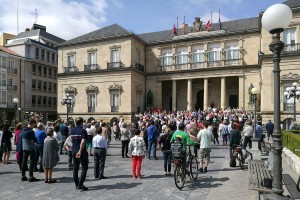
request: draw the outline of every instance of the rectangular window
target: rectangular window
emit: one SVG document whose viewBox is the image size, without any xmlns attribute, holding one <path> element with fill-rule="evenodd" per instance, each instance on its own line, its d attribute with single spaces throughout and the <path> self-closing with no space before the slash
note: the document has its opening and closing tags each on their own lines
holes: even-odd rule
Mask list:
<svg viewBox="0 0 300 200">
<path fill-rule="evenodd" d="M 88 96 L 88 112 L 95 112 L 96 98 L 96 94 L 94 93 L 89 93 Z"/>
<path fill-rule="evenodd" d="M 203 63 L 204 61 L 204 57 L 205 59 L 204 54 L 204 50 L 202 49 L 194 49 L 193 51 L 192 60 L 193 58 L 193 63 Z"/>
<path fill-rule="evenodd" d="M 287 51 L 292 51 L 299 50 L 299 47 L 297 50 L 296 41 L 296 28 L 291 28 L 289 29 L 285 29 L 283 33 L 283 42 L 285 43 L 285 47 L 284 50 Z"/>
<path fill-rule="evenodd" d="M 3 69 L 7 69 L 7 58 L 6 57 L 2 57 L 2 67 Z"/>
<path fill-rule="evenodd" d="M 41 96 L 37 96 L 37 106 L 40 107 L 41 107 L 42 96 L 41 98 Z"/>
<path fill-rule="evenodd" d="M 57 75 L 57 70 L 55 69 L 53 69 L 53 78 L 56 79 Z"/>
<path fill-rule="evenodd" d="M 43 96 L 43 107 L 47 107 L 47 97 L 45 96 Z"/>
<path fill-rule="evenodd" d="M 36 90 L 36 80 L 32 80 L 32 90 Z"/>
<path fill-rule="evenodd" d="M 35 52 L 35 58 L 38 59 L 39 59 L 39 48 L 36 47 Z"/>
<path fill-rule="evenodd" d="M 112 90 L 110 91 L 111 105 L 111 112 L 118 112 L 119 110 L 120 100 L 119 96 L 120 94 L 119 90 Z"/>
<path fill-rule="evenodd" d="M 54 96 L 52 103 L 53 107 L 56 107 L 57 102 L 57 98 L 55 97 Z"/>
<path fill-rule="evenodd" d="M 1 85 L 0 86 L 7 86 L 7 77 L 6 73 L 1 73 Z"/>
<path fill-rule="evenodd" d="M 173 63 L 173 56 L 172 52 L 166 52 L 162 54 L 162 57 L 161 62 L 162 66 L 172 65 Z"/>
<path fill-rule="evenodd" d="M 8 68 L 9 69 L 11 69 L 9 70 L 15 69 L 15 61 L 9 61 Z"/>
<path fill-rule="evenodd" d="M 35 107 L 36 105 L 36 95 L 32 95 L 32 107 Z"/>
<path fill-rule="evenodd" d="M 7 92 L 5 91 L 0 91 L 1 98 L 0 99 L 0 104 L 7 104 Z"/>
<path fill-rule="evenodd" d="M 52 97 L 48 97 L 48 107 L 52 107 Z"/>
<path fill-rule="evenodd" d="M 32 64 L 32 74 L 35 75 L 36 73 L 36 65 L 34 64 Z"/>
<path fill-rule="evenodd" d="M 47 62 L 50 62 L 50 51 L 47 51 L 46 56 Z"/>
<path fill-rule="evenodd" d="M 56 93 L 57 85 L 57 83 L 53 83 L 53 93 Z"/>
<path fill-rule="evenodd" d="M 44 60 L 45 58 L 45 50 L 43 48 L 41 51 L 41 60 Z"/>
<path fill-rule="evenodd" d="M 42 83 L 42 81 L 40 80 L 38 80 L 38 91 L 41 91 Z"/>
<path fill-rule="evenodd" d="M 88 56 L 88 63 L 89 65 L 93 65 L 96 64 L 96 54 L 94 53 L 89 53 Z"/>
<path fill-rule="evenodd" d="M 48 71 L 48 78 L 52 78 L 53 74 L 52 76 L 52 68 L 49 68 Z"/>
<path fill-rule="evenodd" d="M 42 74 L 42 67 L 40 66 L 38 66 L 38 75 L 41 76 Z"/>
<path fill-rule="evenodd" d="M 52 57 L 51 62 L 54 63 L 55 63 L 55 54 L 56 53 L 52 52 Z"/>
<path fill-rule="evenodd" d="M 46 92 L 47 86 L 47 82 L 45 80 L 43 83 L 43 91 Z"/>
<path fill-rule="evenodd" d="M 7 83 L 8 86 L 12 86 L 13 80 L 10 76 L 9 78 L 8 76 Z"/>
<path fill-rule="evenodd" d="M 209 62 L 218 61 L 220 60 L 220 51 L 217 49 L 211 49 L 208 53 L 208 60 Z"/>
<path fill-rule="evenodd" d="M 112 50 L 111 53 L 111 57 L 112 55 L 111 60 L 113 62 L 120 62 L 120 59 L 119 50 Z"/>
<path fill-rule="evenodd" d="M 75 65 L 75 55 L 69 55 L 68 58 L 68 67 L 74 67 Z"/>
<path fill-rule="evenodd" d="M 47 77 L 47 67 L 43 67 L 43 77 Z"/>
</svg>

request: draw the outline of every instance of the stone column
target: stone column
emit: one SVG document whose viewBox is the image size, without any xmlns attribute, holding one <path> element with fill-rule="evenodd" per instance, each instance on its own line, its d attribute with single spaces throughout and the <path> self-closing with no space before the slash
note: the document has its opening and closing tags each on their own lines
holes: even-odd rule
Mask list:
<svg viewBox="0 0 300 200">
<path fill-rule="evenodd" d="M 188 79 L 187 84 L 187 110 L 190 111 L 192 110 L 192 79 Z"/>
<path fill-rule="evenodd" d="M 173 80 L 172 95 L 172 110 L 177 110 L 176 103 L 176 80 Z"/>
<path fill-rule="evenodd" d="M 156 107 L 162 109 L 162 81 L 157 81 L 157 92 L 155 100 L 156 98 Z"/>
<path fill-rule="evenodd" d="M 239 76 L 239 100 L 238 104 L 239 108 L 244 108 L 245 110 L 245 89 L 244 76 Z"/>
<path fill-rule="evenodd" d="M 225 77 L 221 77 L 221 109 L 224 110 L 226 109 L 226 81 Z"/>
<path fill-rule="evenodd" d="M 203 102 L 204 108 L 202 109 L 207 110 L 209 106 L 208 103 L 208 78 L 204 78 L 204 94 L 203 96 L 204 100 Z"/>
</svg>

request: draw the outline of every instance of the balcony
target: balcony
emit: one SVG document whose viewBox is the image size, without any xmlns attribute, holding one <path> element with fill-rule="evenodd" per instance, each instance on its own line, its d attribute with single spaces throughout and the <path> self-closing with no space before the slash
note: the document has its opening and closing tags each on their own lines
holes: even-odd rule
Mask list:
<svg viewBox="0 0 300 200">
<path fill-rule="evenodd" d="M 135 68 L 143 72 L 145 72 L 145 67 L 142 65 L 138 63 L 136 63 L 135 66 Z"/>
<path fill-rule="evenodd" d="M 7 90 L 13 91 L 17 91 L 17 86 L 16 85 L 14 86 L 7 86 Z"/>
<path fill-rule="evenodd" d="M 227 66 L 240 65 L 241 63 L 241 59 L 231 59 L 229 60 L 225 60 L 225 66 Z"/>
<path fill-rule="evenodd" d="M 124 68 L 124 64 L 121 62 L 109 62 L 111 63 L 107 63 L 107 69 L 113 69 L 120 68 Z"/>
<path fill-rule="evenodd" d="M 208 61 L 207 66 L 210 67 L 218 67 L 222 66 L 222 64 L 220 60 L 217 60 L 213 61 Z"/>
<path fill-rule="evenodd" d="M 88 112 L 91 113 L 95 113 L 95 107 L 88 107 Z"/>
<path fill-rule="evenodd" d="M 119 106 L 111 106 L 111 112 L 119 112 Z"/>
<path fill-rule="evenodd" d="M 99 65 L 97 64 L 91 64 L 89 65 L 84 65 L 84 71 L 97 71 L 101 69 Z"/>
<path fill-rule="evenodd" d="M 284 47 L 283 52 L 292 52 L 299 51 L 300 49 L 300 44 L 298 43 L 296 44 L 286 44 Z"/>
<path fill-rule="evenodd" d="M 182 64 L 179 64 L 175 65 L 175 70 L 184 70 L 188 69 L 188 64 L 186 63 Z"/>
<path fill-rule="evenodd" d="M 72 66 L 68 67 L 64 67 L 64 73 L 71 73 L 78 72 L 79 71 L 77 67 L 75 66 Z"/>
<path fill-rule="evenodd" d="M 293 112 L 294 108 L 294 104 L 292 103 L 283 103 L 283 111 L 289 111 Z"/>
<path fill-rule="evenodd" d="M 199 68 L 203 68 L 205 66 L 205 62 L 195 62 L 197 63 L 192 63 L 191 66 L 191 68 L 195 69 Z"/>
<path fill-rule="evenodd" d="M 165 65 L 161 66 L 161 71 L 172 71 L 173 69 L 173 65 Z"/>
<path fill-rule="evenodd" d="M 17 69 L 15 68 L 8 68 L 7 71 L 7 73 L 16 74 L 17 74 Z"/>
</svg>

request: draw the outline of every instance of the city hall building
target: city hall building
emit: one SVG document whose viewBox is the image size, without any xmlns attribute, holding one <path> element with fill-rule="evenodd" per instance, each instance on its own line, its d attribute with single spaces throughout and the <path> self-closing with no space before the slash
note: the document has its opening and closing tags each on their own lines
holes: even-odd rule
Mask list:
<svg viewBox="0 0 300 200">
<path fill-rule="evenodd" d="M 262 114 L 263 120 L 273 119 L 274 102 L 273 97 L 274 86 L 273 79 L 273 56 L 269 48 L 272 38 L 271 34 L 262 29 L 261 22 L 262 13 L 258 13 L 258 17 L 222 22 L 222 24 L 215 23 L 210 27 L 205 27 L 206 22 L 202 24 L 201 19 L 197 18 L 194 25 L 187 25 L 182 28 L 141 34 L 136 34 L 127 30 L 117 23 L 67 41 L 59 45 L 58 54 L 58 73 L 57 98 L 59 102 L 68 93 L 73 101 L 68 110 L 69 117 L 81 116 L 86 119 L 91 117 L 108 121 L 115 117 L 123 116 L 126 121 L 131 121 L 135 113 L 156 108 L 167 111 L 174 110 L 205 110 L 212 106 L 223 110 L 229 107 L 242 108 L 252 112 L 254 107 L 253 97 L 250 92 L 253 87 L 258 88 L 260 92 L 257 102 L 258 111 Z M 293 16 L 292 24 L 280 35 L 286 46 L 281 55 L 281 102 L 282 120 L 293 117 L 293 98 L 287 100 L 283 94 L 286 88 L 291 86 L 293 82 L 299 82 L 300 78 L 299 74 L 300 64 L 298 39 L 300 19 Z M 294 16 L 299 15 L 300 7 L 300 1 L 289 0 L 284 3 L 291 7 Z M 58 103 L 57 111 L 59 116 L 64 120 L 67 115 L 67 107 Z M 298 113 L 300 109 L 300 103 L 296 103 Z"/>
</svg>

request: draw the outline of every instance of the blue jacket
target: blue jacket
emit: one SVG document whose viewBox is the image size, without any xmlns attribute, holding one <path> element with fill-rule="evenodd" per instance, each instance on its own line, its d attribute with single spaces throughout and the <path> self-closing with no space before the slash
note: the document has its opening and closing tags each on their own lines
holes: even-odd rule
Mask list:
<svg viewBox="0 0 300 200">
<path fill-rule="evenodd" d="M 272 134 L 273 133 L 274 125 L 272 122 L 268 122 L 266 125 L 266 128 L 267 132 Z"/>
<path fill-rule="evenodd" d="M 148 140 L 153 141 L 157 141 L 158 135 L 158 129 L 153 125 L 152 125 L 147 128 L 148 136 Z"/>
<path fill-rule="evenodd" d="M 24 128 L 23 129 L 21 134 L 22 136 L 22 149 L 24 150 L 33 151 L 35 148 L 35 144 L 37 141 L 36 137 L 35 136 L 35 132 L 31 129 L 33 128 L 26 127 Z"/>
</svg>

